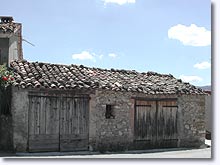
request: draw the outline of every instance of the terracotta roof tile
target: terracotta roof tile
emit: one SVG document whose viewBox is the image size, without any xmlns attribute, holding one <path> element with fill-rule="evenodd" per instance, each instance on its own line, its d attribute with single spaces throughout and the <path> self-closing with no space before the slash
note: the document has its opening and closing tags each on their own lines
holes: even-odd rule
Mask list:
<svg viewBox="0 0 220 165">
<path fill-rule="evenodd" d="M 12 23 L 0 23 L 0 32 L 7 33 L 14 33 L 18 27 L 18 24 L 16 23 L 10 22 Z"/>
<path fill-rule="evenodd" d="M 92 68 L 86 67 L 82 65 L 64 65 L 44 63 L 34 62 L 30 62 L 23 60 L 21 61 L 15 61 L 11 62 L 11 66 L 14 70 L 15 74 L 15 81 L 13 85 L 24 88 L 30 87 L 37 88 L 69 89 L 82 89 L 80 88 L 89 89 L 104 89 L 118 91 L 122 91 L 137 92 L 149 94 L 205 94 L 202 90 L 188 83 L 184 83 L 179 79 L 174 78 L 172 75 L 160 74 L 154 72 L 140 73 L 136 71 L 132 70 L 123 70 L 111 69 L 111 70 L 96 68 Z"/>
</svg>

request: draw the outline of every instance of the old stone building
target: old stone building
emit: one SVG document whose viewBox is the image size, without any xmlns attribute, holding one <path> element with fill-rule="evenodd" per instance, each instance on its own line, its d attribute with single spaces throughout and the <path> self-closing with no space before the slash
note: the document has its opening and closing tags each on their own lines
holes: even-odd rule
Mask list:
<svg viewBox="0 0 220 165">
<path fill-rule="evenodd" d="M 142 149 L 166 147 L 198 147 L 204 144 L 205 136 L 205 96 L 203 91 L 189 84 L 175 78 L 171 75 L 164 75 L 151 72 L 143 73 L 139 73 L 135 71 L 121 70 L 110 70 L 73 65 L 63 65 L 23 61 L 12 61 L 10 66 L 14 69 L 15 75 L 15 80 L 12 90 L 12 99 L 13 139 L 14 148 L 18 151 L 66 151 L 90 149 L 93 150 L 113 150 Z"/>
<path fill-rule="evenodd" d="M 10 128 L 10 142 L 14 151 L 19 152 L 54 151 L 72 151 L 79 150 L 104 151 L 109 150 L 113 151 L 135 149 L 143 149 L 173 147 L 200 147 L 204 145 L 205 137 L 205 95 L 203 91 L 188 83 L 185 83 L 169 74 L 169 75 L 152 72 L 140 73 L 133 70 L 125 70 L 92 68 L 81 65 L 64 65 L 35 62 L 31 62 L 21 59 L 19 60 L 15 59 L 10 62 L 10 68 L 14 73 L 14 81 L 11 87 L 11 105 L 10 112 L 12 116 Z"/>
</svg>

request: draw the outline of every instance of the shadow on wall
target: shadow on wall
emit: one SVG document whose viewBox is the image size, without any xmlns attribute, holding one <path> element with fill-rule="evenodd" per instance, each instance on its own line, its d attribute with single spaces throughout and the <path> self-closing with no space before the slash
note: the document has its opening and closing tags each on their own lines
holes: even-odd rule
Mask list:
<svg viewBox="0 0 220 165">
<path fill-rule="evenodd" d="M 0 88 L 0 151 L 11 151 L 13 150 L 12 129 L 12 117 L 10 109 L 11 93 L 11 88 L 9 87 L 5 89 L 4 88 Z"/>
</svg>

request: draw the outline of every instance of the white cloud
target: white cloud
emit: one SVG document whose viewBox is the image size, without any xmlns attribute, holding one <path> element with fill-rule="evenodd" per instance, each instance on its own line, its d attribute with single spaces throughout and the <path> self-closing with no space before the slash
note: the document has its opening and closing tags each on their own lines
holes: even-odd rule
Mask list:
<svg viewBox="0 0 220 165">
<path fill-rule="evenodd" d="M 170 39 L 174 39 L 178 40 L 184 44 L 184 45 L 197 46 L 206 46 L 211 45 L 211 31 L 209 31 L 205 28 L 203 27 L 199 27 L 194 24 L 189 25 L 191 26 L 187 26 L 179 24 L 178 25 L 171 27 L 168 31 L 168 36 Z"/>
<path fill-rule="evenodd" d="M 194 65 L 195 68 L 200 69 L 206 69 L 211 68 L 211 63 L 204 61 L 205 62 L 198 63 Z"/>
<path fill-rule="evenodd" d="M 93 53 L 89 53 L 88 51 L 82 51 L 81 53 L 77 54 L 73 54 L 72 57 L 73 59 L 84 60 L 90 60 L 95 61 L 95 57 L 94 57 Z"/>
<path fill-rule="evenodd" d="M 117 56 L 117 54 L 113 53 L 109 53 L 108 56 L 114 58 L 118 57 Z"/>
<path fill-rule="evenodd" d="M 99 57 L 97 58 L 101 59 L 105 56 L 102 54 L 97 56 Z"/>
<path fill-rule="evenodd" d="M 127 3 L 135 3 L 136 0 L 101 0 L 104 1 L 105 6 L 106 5 L 109 3 L 114 3 L 119 5 L 123 5 Z"/>
<path fill-rule="evenodd" d="M 187 82 L 193 82 L 202 81 L 203 79 L 201 77 L 197 76 L 188 76 L 182 75 L 178 78 L 182 79 L 182 81 Z"/>
</svg>

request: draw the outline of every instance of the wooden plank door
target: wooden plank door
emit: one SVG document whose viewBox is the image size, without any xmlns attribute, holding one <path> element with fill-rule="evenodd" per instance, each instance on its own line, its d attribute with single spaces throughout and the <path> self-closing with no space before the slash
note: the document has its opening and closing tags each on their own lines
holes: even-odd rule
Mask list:
<svg viewBox="0 0 220 165">
<path fill-rule="evenodd" d="M 88 148 L 88 118 L 89 106 L 89 102 L 88 98 L 79 98 L 63 97 L 61 102 L 60 115 L 60 151 L 70 151 L 83 150 L 87 150 Z"/>
<path fill-rule="evenodd" d="M 135 114 L 134 133 L 135 141 L 145 141 L 149 146 L 149 148 L 160 147 L 176 147 L 177 145 L 178 134 L 177 125 L 177 112 L 178 108 L 176 100 L 154 101 L 146 101 L 136 100 L 135 109 Z"/>
<path fill-rule="evenodd" d="M 152 144 L 153 142 L 156 137 L 155 129 L 156 125 L 155 121 L 156 113 L 156 102 L 154 101 L 136 101 L 135 114 L 135 140 L 142 140 L 151 141 Z"/>
<path fill-rule="evenodd" d="M 57 97 L 51 97 L 33 96 L 29 96 L 29 144 L 28 144 L 30 153 L 31 152 L 44 151 L 59 151 L 59 101 Z"/>
<path fill-rule="evenodd" d="M 162 143 L 160 144 L 165 147 L 169 146 L 176 147 L 177 145 L 178 134 L 177 133 L 177 111 L 178 109 L 177 102 L 172 100 L 168 101 L 162 101 L 158 102 L 157 122 L 157 139 L 158 143 Z"/>
</svg>

